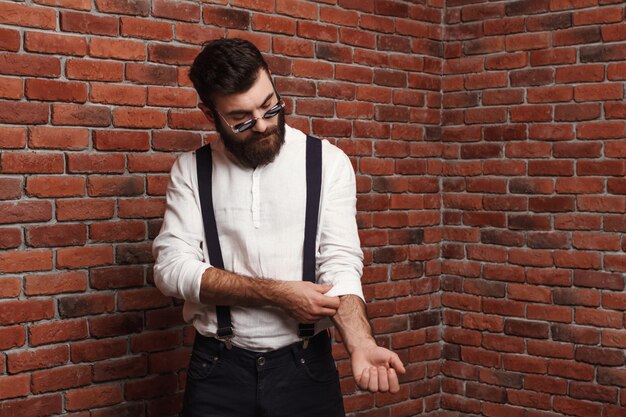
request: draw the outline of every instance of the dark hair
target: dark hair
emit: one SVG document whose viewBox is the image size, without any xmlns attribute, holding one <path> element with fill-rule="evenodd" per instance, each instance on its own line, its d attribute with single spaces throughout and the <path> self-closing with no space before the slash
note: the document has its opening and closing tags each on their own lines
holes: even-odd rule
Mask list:
<svg viewBox="0 0 626 417">
<path fill-rule="evenodd" d="M 232 94 L 247 91 L 257 80 L 260 68 L 268 70 L 268 66 L 261 53 L 255 45 L 243 39 L 234 38 L 212 40 L 205 44 L 202 50 L 195 59 L 189 71 L 189 76 L 200 98 L 204 104 L 212 108 L 215 94 Z"/>
</svg>

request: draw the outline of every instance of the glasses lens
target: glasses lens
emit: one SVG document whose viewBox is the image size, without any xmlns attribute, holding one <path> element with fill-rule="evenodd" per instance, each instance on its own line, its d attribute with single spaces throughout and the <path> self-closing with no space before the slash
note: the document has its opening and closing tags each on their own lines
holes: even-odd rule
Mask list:
<svg viewBox="0 0 626 417">
<path fill-rule="evenodd" d="M 256 119 L 252 119 L 247 121 L 240 124 L 234 126 L 234 129 L 239 133 L 240 133 L 247 130 L 251 128 L 255 125 L 256 121 Z"/>
<path fill-rule="evenodd" d="M 269 109 L 263 116 L 263 118 L 268 119 L 266 118 L 271 118 L 275 116 L 282 110 L 283 106 L 282 102 L 278 104 Z"/>
</svg>

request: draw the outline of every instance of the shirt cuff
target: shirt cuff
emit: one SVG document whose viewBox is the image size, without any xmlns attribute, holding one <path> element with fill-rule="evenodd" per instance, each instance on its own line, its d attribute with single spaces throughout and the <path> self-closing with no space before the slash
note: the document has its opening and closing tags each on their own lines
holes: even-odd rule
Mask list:
<svg viewBox="0 0 626 417">
<path fill-rule="evenodd" d="M 325 295 L 330 296 L 354 295 L 359 297 L 365 302 L 364 296 L 359 275 L 354 275 L 344 272 L 345 273 L 327 274 L 320 276 L 318 283 L 333 285 L 332 289 L 328 291 Z"/>
<path fill-rule="evenodd" d="M 203 273 L 212 265 L 199 261 L 187 261 L 191 265 L 187 265 L 189 272 L 188 277 L 194 277 L 190 279 L 183 280 L 182 285 L 183 286 L 180 290 L 183 295 L 185 300 L 200 304 L 200 292 Z"/>
</svg>

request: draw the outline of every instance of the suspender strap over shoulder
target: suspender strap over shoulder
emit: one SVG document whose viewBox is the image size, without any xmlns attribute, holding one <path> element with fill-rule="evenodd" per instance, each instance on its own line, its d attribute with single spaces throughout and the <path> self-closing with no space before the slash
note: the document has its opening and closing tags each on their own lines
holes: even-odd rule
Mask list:
<svg viewBox="0 0 626 417">
<path fill-rule="evenodd" d="M 318 224 L 322 175 L 322 142 L 317 138 L 307 135 L 306 148 L 306 206 L 303 251 L 303 260 L 302 279 L 311 282 L 316 282 L 316 239 Z M 210 262 L 213 267 L 224 269 L 223 259 L 219 240 L 214 212 L 212 192 L 212 157 L 210 145 L 206 145 L 196 151 L 196 158 L 198 185 L 205 236 Z M 226 306 L 216 306 L 217 322 L 217 338 L 224 341 L 227 347 L 231 348 L 231 340 L 234 334 L 230 314 L 230 308 Z M 309 339 L 314 336 L 314 324 L 299 324 L 298 336 L 305 340 L 305 347 Z"/>
<path fill-rule="evenodd" d="M 303 281 L 316 282 L 316 237 L 318 225 L 322 174 L 322 155 L 321 140 L 307 135 L 306 154 L 306 206 L 303 257 Z M 304 324 L 300 323 L 298 333 L 299 337 L 305 339 L 305 344 L 309 338 L 314 337 L 314 324 Z"/>
<path fill-rule="evenodd" d="M 196 157 L 198 184 L 205 235 L 210 262 L 212 266 L 220 269 L 224 269 L 223 257 L 219 240 L 214 212 L 212 192 L 212 157 L 210 145 L 206 145 L 196 151 Z M 216 306 L 217 324 L 218 322 L 217 334 L 217 338 L 224 341 L 227 347 L 231 348 L 231 340 L 233 336 L 233 331 L 230 313 L 230 308 L 227 306 Z"/>
</svg>

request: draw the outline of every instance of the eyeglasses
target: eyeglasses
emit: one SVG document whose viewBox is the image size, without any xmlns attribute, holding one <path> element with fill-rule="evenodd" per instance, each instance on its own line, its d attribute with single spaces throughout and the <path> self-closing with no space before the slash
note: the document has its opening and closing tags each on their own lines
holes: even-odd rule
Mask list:
<svg viewBox="0 0 626 417">
<path fill-rule="evenodd" d="M 244 122 L 235 125 L 231 125 L 224 117 L 220 112 L 216 110 L 217 112 L 224 121 L 231 129 L 235 133 L 240 133 L 250 129 L 255 126 L 257 120 L 261 118 L 266 119 L 270 119 L 278 115 L 282 110 L 285 106 L 285 102 L 278 96 L 278 103 L 269 109 L 262 115 L 258 117 L 250 119 Z"/>
</svg>

